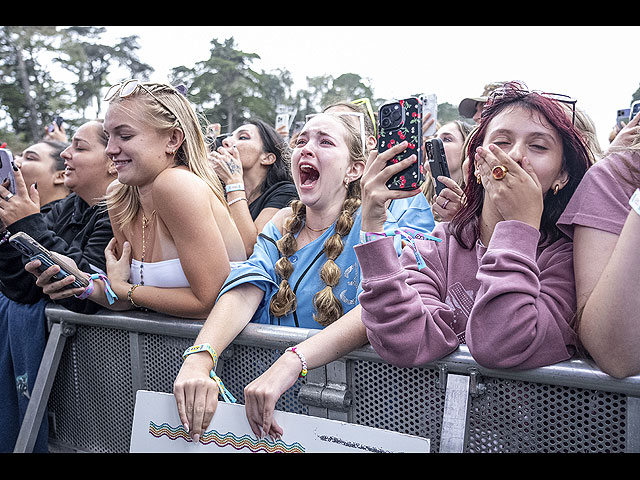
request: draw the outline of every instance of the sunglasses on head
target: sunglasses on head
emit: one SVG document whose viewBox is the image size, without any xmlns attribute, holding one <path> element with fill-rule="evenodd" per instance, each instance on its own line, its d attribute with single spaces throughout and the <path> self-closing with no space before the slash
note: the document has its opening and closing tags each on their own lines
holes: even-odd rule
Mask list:
<svg viewBox="0 0 640 480">
<path fill-rule="evenodd" d="M 142 82 L 136 79 L 131 79 L 111 86 L 103 98 L 104 101 L 110 101 L 117 95 L 121 98 L 126 98 L 132 96 L 140 89 L 142 89 L 151 96 L 170 113 L 177 119 L 177 115 L 161 100 Z M 163 85 L 164 87 L 168 87 L 177 93 L 181 93 L 177 89 L 168 85 Z"/>
<path fill-rule="evenodd" d="M 489 106 L 496 102 L 501 100 L 505 97 L 512 99 L 522 98 L 531 94 L 536 94 L 557 102 L 570 106 L 572 110 L 572 124 L 575 124 L 576 105 L 577 100 L 567 95 L 537 91 L 533 91 L 517 88 L 506 88 L 500 87 L 490 93 L 488 97 L 486 105 Z"/>
<path fill-rule="evenodd" d="M 365 105 L 368 115 L 372 122 L 374 131 L 374 136 L 378 137 L 377 136 L 377 124 L 371 103 L 369 98 L 362 98 L 351 101 L 352 104 L 357 105 Z"/>
</svg>

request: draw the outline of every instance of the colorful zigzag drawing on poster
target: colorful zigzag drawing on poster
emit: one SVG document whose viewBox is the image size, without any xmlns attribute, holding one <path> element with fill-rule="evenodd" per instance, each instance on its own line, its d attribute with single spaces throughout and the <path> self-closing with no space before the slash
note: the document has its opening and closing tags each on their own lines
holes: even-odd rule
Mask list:
<svg viewBox="0 0 640 480">
<path fill-rule="evenodd" d="M 248 449 L 254 453 L 262 451 L 269 453 L 304 453 L 305 449 L 300 443 L 296 442 L 290 445 L 278 440 L 274 442 L 266 439 L 256 439 L 246 434 L 239 437 L 230 432 L 223 434 L 215 430 L 211 430 L 206 432 L 201 436 L 200 443 L 205 444 L 214 443 L 220 447 L 231 446 L 237 450 Z M 172 440 L 176 440 L 181 439 L 188 442 L 192 441 L 185 428 L 181 425 L 177 427 L 173 427 L 167 423 L 157 424 L 151 421 L 149 427 L 149 433 L 157 438 L 164 436 Z"/>
</svg>

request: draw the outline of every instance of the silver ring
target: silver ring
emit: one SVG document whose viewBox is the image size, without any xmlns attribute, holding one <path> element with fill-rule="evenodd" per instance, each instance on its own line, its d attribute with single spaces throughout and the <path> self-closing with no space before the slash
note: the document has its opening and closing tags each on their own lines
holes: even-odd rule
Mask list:
<svg viewBox="0 0 640 480">
<path fill-rule="evenodd" d="M 446 209 L 448 204 L 450 201 L 449 199 L 445 199 L 445 201 L 442 206 L 443 209 Z"/>
<path fill-rule="evenodd" d="M 4 196 L 4 200 L 8 202 L 14 195 L 13 193 L 9 193 L 5 198 Z"/>
</svg>

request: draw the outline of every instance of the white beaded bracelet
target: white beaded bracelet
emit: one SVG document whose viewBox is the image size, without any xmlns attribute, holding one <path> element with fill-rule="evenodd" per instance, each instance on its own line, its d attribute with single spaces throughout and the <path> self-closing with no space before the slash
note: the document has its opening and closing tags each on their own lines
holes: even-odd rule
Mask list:
<svg viewBox="0 0 640 480">
<path fill-rule="evenodd" d="M 248 202 L 247 198 L 245 197 L 240 197 L 238 198 L 228 202 L 228 206 L 234 205 L 233 204 L 238 202 L 244 200 Z"/>
<path fill-rule="evenodd" d="M 640 215 L 640 188 L 637 188 L 633 195 L 631 197 L 629 201 L 629 204 L 635 212 L 639 215 Z"/>
<path fill-rule="evenodd" d="M 285 350 L 285 353 L 290 351 L 296 354 L 300 360 L 302 364 L 302 368 L 300 374 L 299 373 L 299 378 L 301 378 L 307 375 L 307 364 L 305 358 L 301 353 L 296 350 L 297 347 L 290 347 Z"/>
</svg>

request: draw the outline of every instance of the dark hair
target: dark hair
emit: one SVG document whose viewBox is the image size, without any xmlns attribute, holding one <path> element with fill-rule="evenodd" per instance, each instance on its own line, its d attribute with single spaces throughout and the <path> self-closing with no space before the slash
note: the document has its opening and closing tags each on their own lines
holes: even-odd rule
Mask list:
<svg viewBox="0 0 640 480">
<path fill-rule="evenodd" d="M 483 143 L 487 128 L 491 120 L 508 106 L 518 106 L 540 114 L 555 128 L 562 140 L 563 151 L 562 168 L 569 175 L 568 183 L 556 195 L 544 193 L 544 206 L 540 226 L 541 237 L 540 242 L 553 242 L 563 235 L 556 225 L 557 221 L 590 165 L 588 150 L 581 134 L 573 124 L 565 109 L 555 101 L 541 93 L 531 92 L 520 82 L 508 82 L 489 98 L 483 109 L 479 125 L 471 134 L 466 154 L 470 160 L 468 167 L 468 182 L 465 188 L 466 203 L 458 212 L 449 224 L 450 231 L 461 245 L 471 249 L 479 237 L 479 218 L 484 202 L 484 187 L 474 180 L 475 156 L 476 149 Z"/>
<path fill-rule="evenodd" d="M 65 169 L 64 162 L 66 161 L 59 155 L 70 145 L 67 143 L 59 141 L 47 140 L 43 140 L 39 143 L 45 144 L 51 148 L 50 156 L 54 159 L 53 172 Z"/>
<path fill-rule="evenodd" d="M 276 159 L 269 167 L 266 177 L 261 188 L 261 192 L 266 191 L 271 186 L 283 181 L 293 182 L 291 174 L 289 159 L 289 146 L 283 137 L 270 125 L 258 118 L 251 118 L 243 123 L 254 125 L 257 129 L 263 145 L 263 152 L 275 155 Z"/>
</svg>

